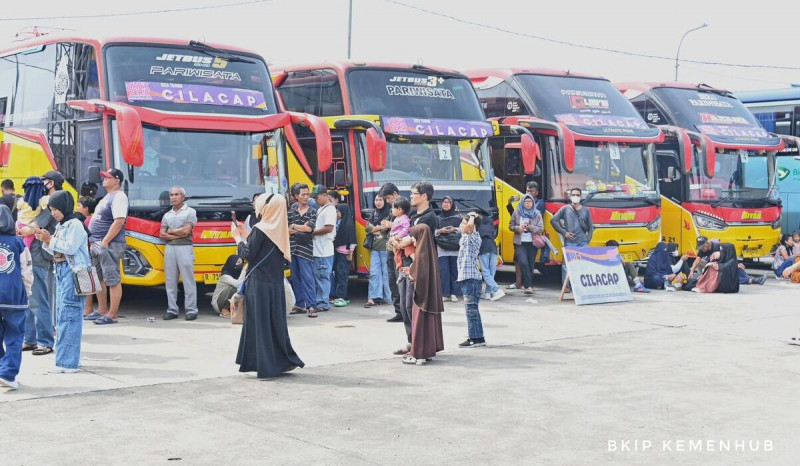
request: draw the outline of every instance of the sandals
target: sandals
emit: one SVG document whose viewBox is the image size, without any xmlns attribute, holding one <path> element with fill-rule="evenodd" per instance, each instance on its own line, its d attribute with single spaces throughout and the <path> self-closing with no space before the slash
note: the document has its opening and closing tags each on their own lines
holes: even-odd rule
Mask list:
<svg viewBox="0 0 800 466">
<path fill-rule="evenodd" d="M 306 309 L 298 306 L 293 306 L 290 312 L 291 315 L 301 314 L 305 314 L 307 311 Z"/>
<path fill-rule="evenodd" d="M 394 355 L 404 355 L 402 356 L 409 354 L 411 349 L 410 346 L 411 345 L 407 345 L 403 347 L 398 349 L 393 352 Z"/>
<path fill-rule="evenodd" d="M 32 350 L 32 354 L 35 355 L 44 355 L 49 354 L 54 352 L 54 351 L 52 347 L 47 347 L 37 346 L 36 348 Z"/>
<path fill-rule="evenodd" d="M 372 303 L 368 301 L 368 302 L 365 303 L 363 307 L 366 308 L 370 308 L 375 306 L 376 305 L 373 301 Z"/>
<path fill-rule="evenodd" d="M 307 313 L 307 317 L 310 318 L 314 318 L 318 317 L 318 315 L 316 309 L 312 307 L 313 308 L 308 308 Z"/>
<path fill-rule="evenodd" d="M 35 345 L 23 344 L 22 349 L 23 352 L 27 351 L 31 351 L 35 349 L 37 346 Z"/>
<path fill-rule="evenodd" d="M 107 315 L 103 315 L 103 316 L 95 320 L 94 319 L 94 324 L 99 325 L 117 324 L 118 322 Z"/>
</svg>

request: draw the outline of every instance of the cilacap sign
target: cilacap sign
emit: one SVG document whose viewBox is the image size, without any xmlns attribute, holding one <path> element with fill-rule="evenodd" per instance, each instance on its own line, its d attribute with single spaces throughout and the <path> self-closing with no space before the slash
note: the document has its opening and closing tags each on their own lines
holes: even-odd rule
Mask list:
<svg viewBox="0 0 800 466">
<path fill-rule="evenodd" d="M 492 125 L 484 122 L 474 122 L 454 120 L 421 119 L 415 118 L 392 117 L 381 118 L 381 122 L 383 129 L 386 133 L 403 136 L 438 137 L 473 138 L 485 138 L 491 136 L 493 133 Z"/>
</svg>

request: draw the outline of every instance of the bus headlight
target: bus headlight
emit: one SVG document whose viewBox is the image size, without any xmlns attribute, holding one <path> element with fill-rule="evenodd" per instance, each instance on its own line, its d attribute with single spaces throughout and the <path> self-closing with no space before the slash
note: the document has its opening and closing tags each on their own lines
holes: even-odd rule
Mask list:
<svg viewBox="0 0 800 466">
<path fill-rule="evenodd" d="M 723 221 L 703 214 L 695 213 L 691 215 L 695 224 L 698 228 L 714 230 L 723 230 L 727 228 L 727 224 Z"/>
<path fill-rule="evenodd" d="M 646 227 L 651 232 L 659 230 L 661 226 L 661 218 L 659 215 L 658 217 L 648 224 L 647 223 Z"/>
<path fill-rule="evenodd" d="M 153 269 L 145 257 L 138 251 L 129 247 L 123 253 L 122 261 L 124 274 L 128 276 L 145 276 Z"/>
<path fill-rule="evenodd" d="M 780 229 L 782 226 L 782 220 L 780 216 L 774 221 L 773 221 L 771 225 L 773 229 Z"/>
</svg>

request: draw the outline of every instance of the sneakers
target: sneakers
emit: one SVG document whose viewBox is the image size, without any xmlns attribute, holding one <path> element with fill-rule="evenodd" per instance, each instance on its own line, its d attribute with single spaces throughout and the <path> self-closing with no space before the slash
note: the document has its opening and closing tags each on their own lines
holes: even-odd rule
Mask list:
<svg viewBox="0 0 800 466">
<path fill-rule="evenodd" d="M 638 283 L 634 286 L 633 290 L 634 292 L 643 293 L 650 293 L 650 290 L 646 288 L 643 284 L 639 283 Z"/>
<path fill-rule="evenodd" d="M 534 293 L 534 291 L 532 287 L 526 287 L 528 288 L 524 288 L 524 294 L 529 295 L 533 295 Z"/>
<path fill-rule="evenodd" d="M 676 288 L 672 286 L 665 286 L 665 290 L 671 292 L 677 291 L 676 290 Z"/>
<path fill-rule="evenodd" d="M 178 318 L 178 314 L 173 313 L 169 312 L 166 312 L 163 317 L 163 320 L 171 320 L 176 319 Z"/>
<path fill-rule="evenodd" d="M 477 339 L 468 339 L 465 341 L 459 344 L 459 347 L 462 348 L 481 347 L 486 345 L 485 339 L 484 338 L 481 338 Z"/>
<path fill-rule="evenodd" d="M 346 306 L 350 304 L 350 301 L 345 299 L 339 298 L 337 298 L 332 302 L 333 306 L 338 307 L 342 307 Z"/>
<path fill-rule="evenodd" d="M 758 285 L 762 285 L 766 282 L 767 278 L 767 275 L 762 275 L 762 276 L 756 279 L 755 279 L 753 283 Z"/>
<path fill-rule="evenodd" d="M 197 313 L 189 313 L 185 315 L 185 320 L 188 321 L 192 321 L 197 319 Z"/>
<path fill-rule="evenodd" d="M 9 389 L 14 390 L 18 389 L 19 385 L 18 382 L 5 379 L 0 377 L 0 386 L 3 386 Z"/>
<path fill-rule="evenodd" d="M 506 288 L 512 290 L 517 289 L 516 284 L 513 283 L 509 285 L 508 284 Z"/>
<path fill-rule="evenodd" d="M 791 345 L 793 345 L 800 346 L 800 337 L 793 337 L 787 342 Z"/>
<path fill-rule="evenodd" d="M 78 372 L 80 370 L 77 368 L 65 368 L 58 366 L 57 366 L 47 372 L 50 374 L 70 374 Z"/>
<path fill-rule="evenodd" d="M 450 301 L 453 303 L 457 303 L 459 302 L 457 296 L 455 295 L 451 295 L 450 297 Z"/>
<path fill-rule="evenodd" d="M 425 359 L 417 359 L 413 357 L 407 355 L 407 356 L 403 357 L 402 362 L 403 364 L 416 365 L 424 365 L 429 360 Z"/>
<path fill-rule="evenodd" d="M 496 301 L 505 296 L 507 294 L 501 289 L 499 289 L 493 293 L 490 294 L 489 299 L 492 301 Z"/>
<path fill-rule="evenodd" d="M 386 321 L 389 322 L 403 322 L 403 319 L 401 315 L 396 313 L 395 314 L 393 317 L 387 319 Z"/>
</svg>

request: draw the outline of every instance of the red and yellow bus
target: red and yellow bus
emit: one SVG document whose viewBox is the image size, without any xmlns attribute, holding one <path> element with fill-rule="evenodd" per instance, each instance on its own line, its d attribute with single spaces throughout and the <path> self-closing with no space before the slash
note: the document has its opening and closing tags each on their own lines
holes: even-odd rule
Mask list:
<svg viewBox="0 0 800 466">
<path fill-rule="evenodd" d="M 168 190 L 176 184 L 186 188 L 189 205 L 197 210 L 199 222 L 194 231 L 196 280 L 202 283 L 215 283 L 225 259 L 236 250 L 229 231 L 232 210 L 242 219 L 250 211 L 253 194 L 265 192 L 283 193 L 287 190 L 286 161 L 289 152 L 310 174 L 311 169 L 294 136 L 292 122 L 315 130 L 318 166 L 327 168 L 330 163 L 330 139 L 328 126 L 314 116 L 279 111 L 266 62 L 258 55 L 241 49 L 190 41 L 143 38 L 99 38 L 80 36 L 42 35 L 18 42 L 0 54 L 0 177 L 13 179 L 19 187 L 26 177 L 57 169 L 65 176 L 67 189 L 74 193 L 93 184 L 103 194 L 98 172 L 117 167 L 127 174 L 122 188 L 131 202 L 126 227 L 127 249 L 122 259 L 123 284 L 154 285 L 164 284 L 163 261 L 164 243 L 159 237 L 161 215 L 169 209 Z"/>
<path fill-rule="evenodd" d="M 625 261 L 645 261 L 660 239 L 660 208 L 655 169 L 655 144 L 664 139 L 661 130 L 645 123 L 633 107 L 606 79 L 590 75 L 541 69 L 480 69 L 466 72 L 476 89 L 488 117 L 500 123 L 524 128 L 534 136 L 540 155 L 533 167 L 520 156 L 520 136 L 505 134 L 491 138 L 492 157 L 500 214 L 501 254 L 505 262 L 514 260 L 513 235 L 508 228 L 510 216 L 505 207 L 524 192 L 527 182 L 536 181 L 539 185 L 540 196 L 545 202 L 545 233 L 557 249 L 562 248 L 562 239 L 549 223 L 553 215 L 566 204 L 569 188 L 580 187 L 596 227 L 591 246 L 602 246 L 609 240 L 616 240 Z M 549 265 L 561 264 L 562 256 L 550 254 Z"/>
<path fill-rule="evenodd" d="M 289 161 L 290 180 L 313 184 L 320 183 L 339 192 L 355 210 L 359 245 L 356 255 L 356 271 L 361 274 L 369 273 L 369 252 L 361 247 L 365 233 L 364 226 L 373 208 L 373 198 L 383 183 L 392 182 L 407 198 L 412 183 L 426 179 L 436 187 L 432 207 L 438 211 L 442 197 L 449 194 L 460 211 L 478 210 L 496 223 L 498 215 L 488 138 L 502 131 L 497 122 L 487 122 L 474 89 L 466 76 L 456 71 L 417 65 L 340 62 L 289 67 L 277 71 L 273 78 L 285 109 L 318 115 L 328 122 L 331 129 L 333 160 L 330 170 L 320 170 L 316 177 L 306 175 L 295 162 Z M 298 131 L 301 144 L 313 167 L 314 141 Z"/>
<path fill-rule="evenodd" d="M 616 85 L 648 122 L 662 126 L 667 138 L 656 146 L 657 166 L 663 213 L 662 230 L 665 240 L 678 244 L 681 252 L 695 253 L 696 239 L 700 235 L 734 244 L 739 257 L 751 259 L 768 255 L 777 245 L 781 231 L 781 204 L 776 185 L 776 153 L 784 148 L 784 140 L 762 128 L 752 114 L 730 92 L 705 85 L 670 82 L 666 83 L 620 83 Z"/>
</svg>

